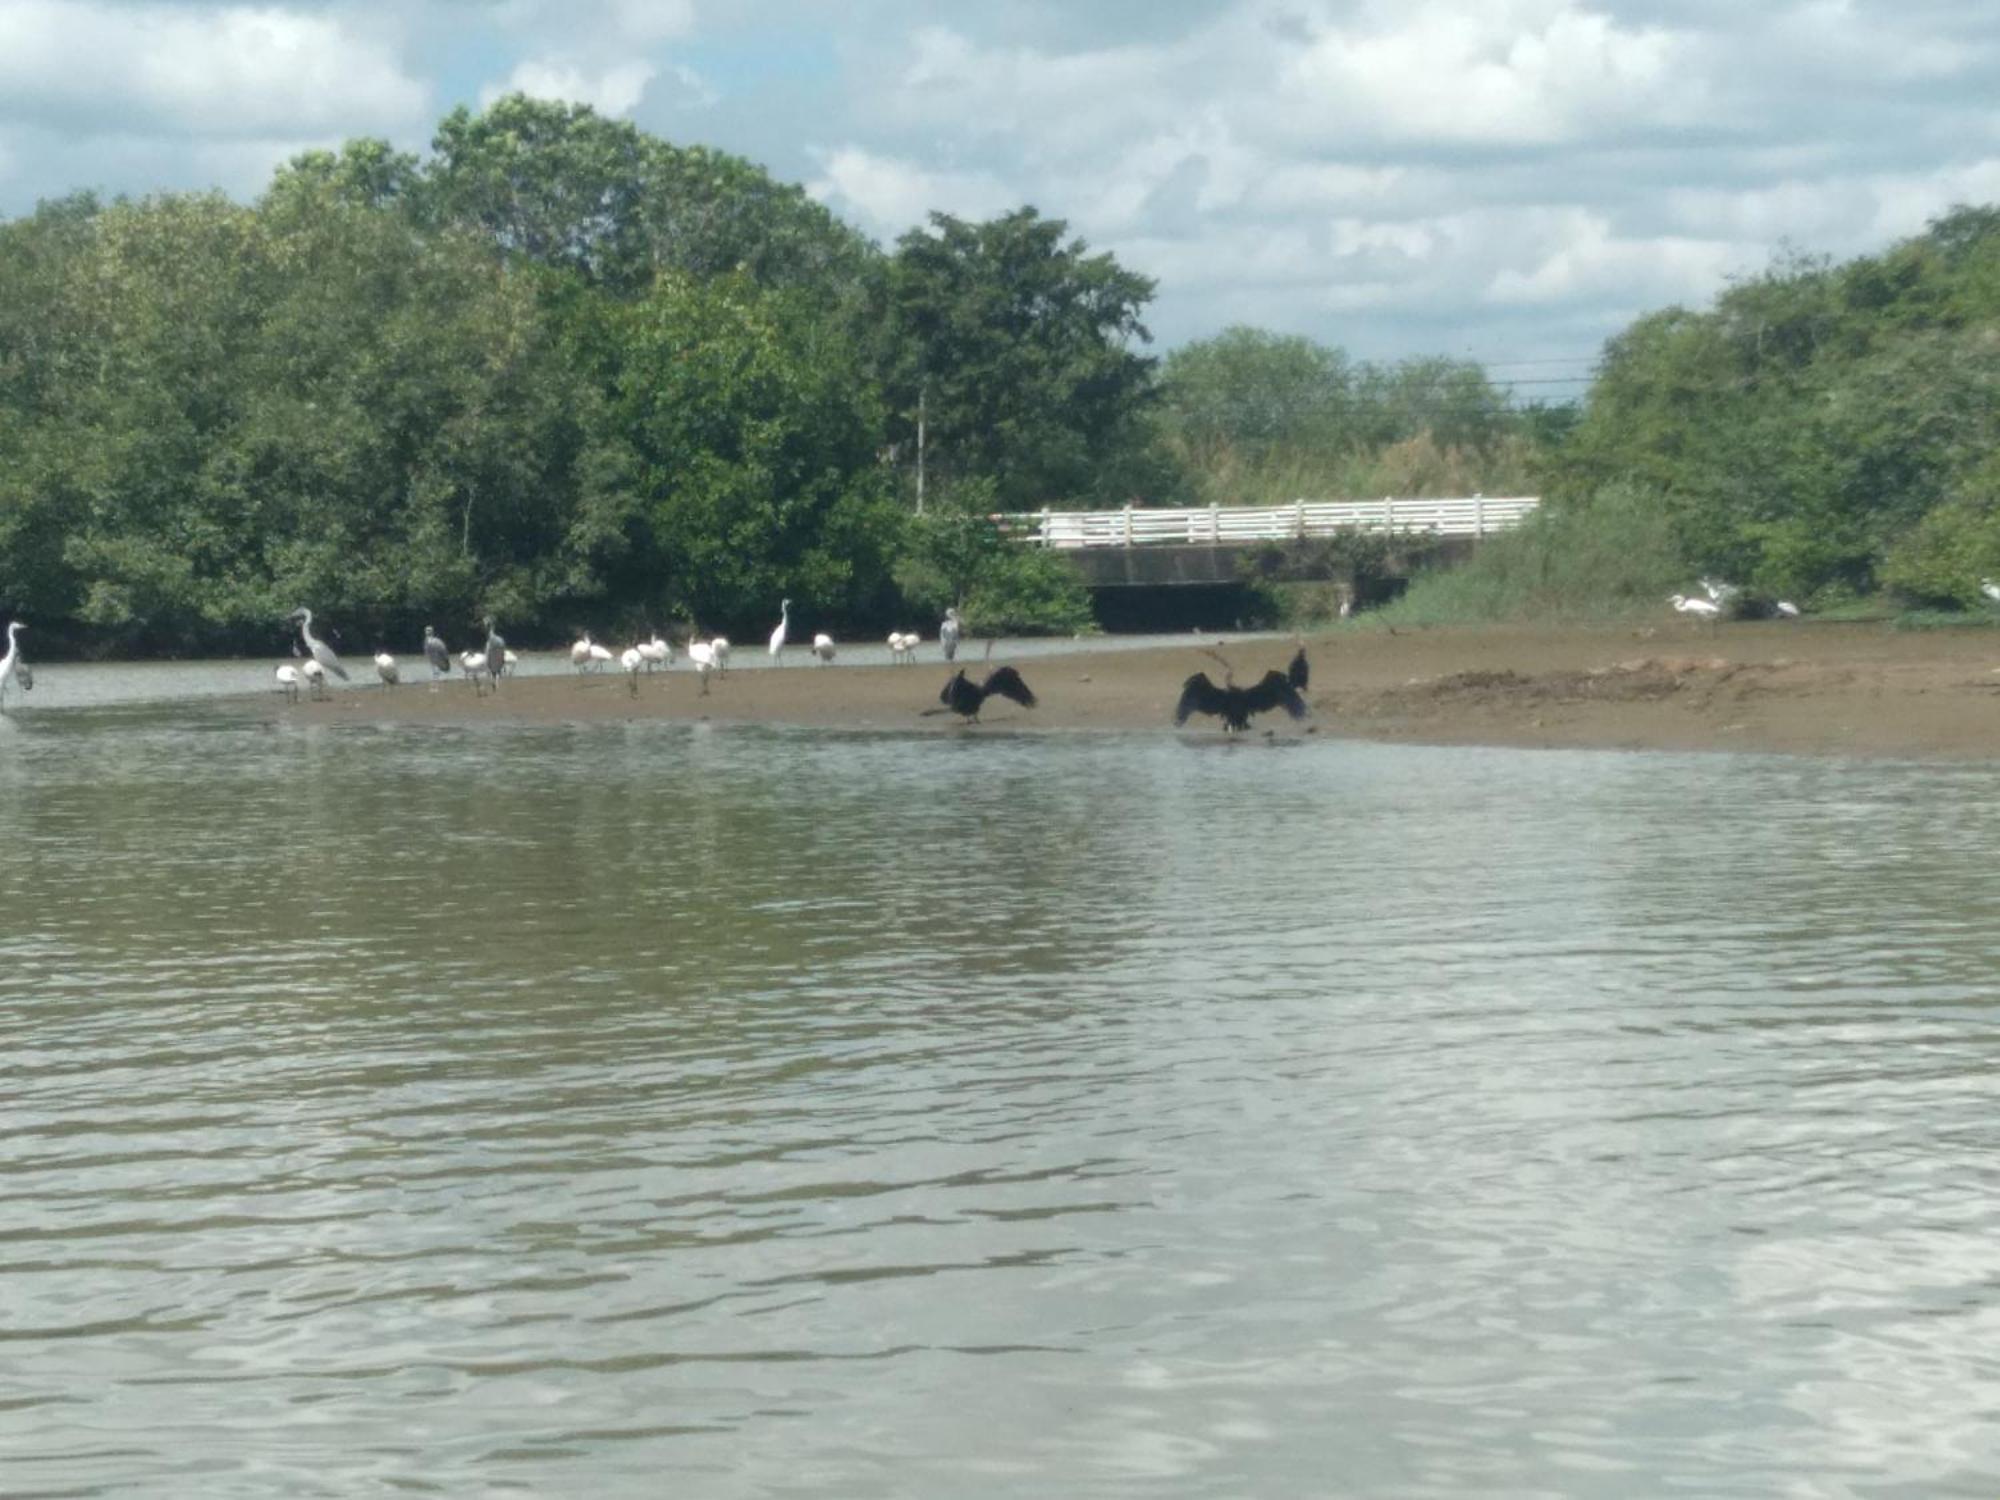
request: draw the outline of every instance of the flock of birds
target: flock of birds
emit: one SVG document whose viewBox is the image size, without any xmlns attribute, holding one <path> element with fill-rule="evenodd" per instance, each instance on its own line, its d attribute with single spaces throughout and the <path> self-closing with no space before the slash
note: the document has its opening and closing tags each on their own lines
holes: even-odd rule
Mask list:
<svg viewBox="0 0 2000 1500">
<path fill-rule="evenodd" d="M 1703 576 L 1698 582 L 1707 597 L 1693 597 L 1677 593 L 1669 596 L 1669 601 L 1677 612 L 1712 621 L 1735 612 L 1741 605 L 1744 593 L 1738 585 Z M 1801 611 L 1794 602 L 1778 599 L 1769 606 L 1772 613 L 1781 618 L 1796 619 L 1801 617 Z M 1990 596 L 2000 600 L 2000 592 Z"/>
<path fill-rule="evenodd" d="M 1285 671 L 1272 670 L 1250 688 L 1237 687 L 1226 667 L 1221 687 L 1200 671 L 1186 679 L 1173 716 L 1178 727 L 1196 713 L 1221 718 L 1226 734 L 1247 730 L 1251 716 L 1281 708 L 1297 721 L 1307 716 L 1308 661 L 1302 644 Z M 324 698 L 328 679 L 351 680 L 334 647 L 313 632 L 313 612 L 303 606 L 287 618 L 299 631 L 294 661 L 280 664 L 274 671 L 275 689 L 294 703 L 304 694 Z M 584 631 L 570 649 L 571 666 L 581 675 L 606 671 L 615 661 L 636 697 L 642 675 L 673 666 L 676 648 L 656 631 L 617 654 Z M 938 701 L 968 724 L 977 723 L 987 699 L 998 696 L 1032 709 L 1038 700 L 1017 669 L 1003 664 L 976 682 L 961 667 L 945 684 Z M 494 690 L 517 660 L 488 615 L 482 649 L 458 653 L 457 666 L 479 692 Z M 726 637 L 690 638 L 682 649 L 707 695 L 710 675 L 727 676 L 732 647 Z M 453 655 L 433 627 L 427 625 L 422 649 L 434 685 L 454 671 Z M 964 629 L 956 608 L 947 610 L 939 628 L 939 648 L 947 663 L 955 660 Z M 921 636 L 914 632 L 892 631 L 887 638 L 892 664 L 914 664 Z M 773 663 L 781 666 L 789 635 L 791 600 L 784 599 L 767 649 Z M 388 650 L 378 650 L 372 659 L 381 682 L 392 687 L 401 683 L 400 664 Z M 838 651 L 833 638 L 823 632 L 813 635 L 809 653 L 823 665 L 832 663 Z M 24 672 L 12 643 L 17 621 L 9 629 L 10 654 L 0 662 L 0 701 L 11 672 Z"/>
</svg>

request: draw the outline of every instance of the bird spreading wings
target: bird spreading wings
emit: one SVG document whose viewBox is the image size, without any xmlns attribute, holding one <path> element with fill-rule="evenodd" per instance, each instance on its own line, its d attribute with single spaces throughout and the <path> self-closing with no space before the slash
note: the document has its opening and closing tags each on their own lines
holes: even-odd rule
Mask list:
<svg viewBox="0 0 2000 1500">
<path fill-rule="evenodd" d="M 940 694 L 940 701 L 969 721 L 977 721 L 982 706 L 989 696 L 999 695 L 1032 709 L 1036 704 L 1036 697 L 1016 670 L 1010 666 L 1002 666 L 988 675 L 982 685 L 970 681 L 962 669 L 949 680 Z"/>
<path fill-rule="evenodd" d="M 1294 720 L 1306 718 L 1308 710 L 1304 701 L 1285 673 L 1273 669 L 1249 689 L 1232 685 L 1217 687 L 1205 673 L 1196 673 L 1186 680 L 1175 713 L 1175 725 L 1183 725 L 1193 713 L 1221 716 L 1226 732 L 1247 730 L 1249 716 L 1282 707 Z"/>
</svg>

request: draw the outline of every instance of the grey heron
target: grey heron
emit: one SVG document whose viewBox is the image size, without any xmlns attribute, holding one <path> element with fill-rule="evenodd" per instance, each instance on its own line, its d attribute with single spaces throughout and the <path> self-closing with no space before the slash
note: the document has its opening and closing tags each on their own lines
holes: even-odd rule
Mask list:
<svg viewBox="0 0 2000 1500">
<path fill-rule="evenodd" d="M 786 643 L 788 633 L 790 600 L 786 598 L 781 600 L 781 620 L 772 632 L 769 640 L 768 653 L 775 663 L 780 662 L 782 649 Z"/>
<path fill-rule="evenodd" d="M 830 635 L 822 632 L 814 634 L 811 649 L 812 654 L 824 665 L 832 662 L 836 653 L 836 645 Z"/>
<path fill-rule="evenodd" d="M 423 651 L 432 674 L 433 685 L 439 676 L 448 676 L 452 669 L 450 657 L 447 647 L 431 626 L 426 624 Z"/>
<path fill-rule="evenodd" d="M 381 680 L 385 686 L 396 686 L 400 680 L 400 671 L 395 657 L 385 650 L 379 650 L 374 656 L 374 665 Z"/>
<path fill-rule="evenodd" d="M 506 665 L 506 643 L 496 630 L 494 617 L 489 614 L 484 619 L 487 634 L 484 649 L 486 668 L 496 694 L 498 681 Z"/>
<path fill-rule="evenodd" d="M 956 651 L 961 637 L 962 627 L 957 608 L 953 607 L 947 609 L 939 630 L 939 644 L 944 658 L 949 662 L 955 660 Z"/>
<path fill-rule="evenodd" d="M 1198 672 L 1186 680 L 1174 714 L 1175 725 L 1180 727 L 1194 713 L 1221 716 L 1226 734 L 1247 730 L 1249 716 L 1282 707 L 1294 720 L 1304 718 L 1309 710 L 1286 673 L 1272 669 L 1250 688 L 1239 688 L 1226 679 L 1224 687 L 1217 687 L 1205 673 Z"/>
<path fill-rule="evenodd" d="M 291 620 L 299 625 L 301 635 L 310 658 L 326 671 L 344 681 L 348 680 L 349 675 L 330 646 L 312 634 L 311 628 L 313 616 L 309 608 L 301 607 L 293 612 Z"/>
<path fill-rule="evenodd" d="M 988 675 L 983 683 L 975 684 L 968 679 L 962 668 L 946 683 L 939 700 L 969 723 L 977 723 L 984 701 L 992 695 L 1003 696 L 1029 708 L 1035 707 L 1037 699 L 1013 666 L 1002 666 Z"/>
<path fill-rule="evenodd" d="M 20 620 L 12 620 L 7 627 L 7 649 L 5 655 L 0 657 L 0 709 L 4 709 L 5 696 L 8 687 L 18 681 L 26 689 L 32 679 L 25 676 L 25 667 L 21 660 L 17 637 L 19 632 L 27 628 Z"/>
</svg>

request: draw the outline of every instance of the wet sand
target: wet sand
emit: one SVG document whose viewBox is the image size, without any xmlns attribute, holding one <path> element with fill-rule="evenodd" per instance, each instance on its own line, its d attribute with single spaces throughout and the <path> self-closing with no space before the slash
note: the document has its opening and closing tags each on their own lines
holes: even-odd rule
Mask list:
<svg viewBox="0 0 2000 1500">
<path fill-rule="evenodd" d="M 1714 627 L 1677 621 L 1650 627 L 1490 627 L 1391 632 L 1366 622 L 1310 637 L 1312 720 L 1296 725 L 1279 713 L 1255 720 L 1254 731 L 1288 737 L 1309 733 L 1407 743 L 1747 751 L 1972 759 L 2000 756 L 2000 636 L 1986 629 L 1902 631 L 1880 626 L 1751 621 Z M 995 698 L 976 727 L 964 728 L 937 700 L 950 671 L 927 642 L 917 666 L 798 665 L 737 671 L 712 681 L 706 696 L 685 662 L 641 680 L 635 697 L 622 673 L 517 678 L 480 697 L 460 678 L 434 690 L 422 684 L 341 689 L 325 702 L 267 706 L 272 712 L 342 723 L 559 723 L 664 718 L 939 733 L 1173 730 L 1171 715 L 1185 677 L 1199 670 L 1221 680 L 1218 650 L 1243 684 L 1286 662 L 1295 648 L 1285 639 L 1232 643 L 1191 637 L 1188 645 L 1113 651 L 1088 649 L 1016 663 L 1040 699 L 1033 711 Z M 1221 738 L 1218 721 L 1196 717 L 1179 734 Z M 975 677 L 1007 658 L 965 662 Z"/>
</svg>

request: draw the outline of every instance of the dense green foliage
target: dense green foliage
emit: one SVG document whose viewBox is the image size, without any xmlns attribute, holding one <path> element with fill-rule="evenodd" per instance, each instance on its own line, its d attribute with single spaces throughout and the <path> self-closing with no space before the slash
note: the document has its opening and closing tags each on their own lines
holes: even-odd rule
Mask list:
<svg viewBox="0 0 2000 1500">
<path fill-rule="evenodd" d="M 1995 454 L 2000 426 L 2000 212 L 1960 208 L 1887 253 L 1841 265 L 1793 258 L 1726 291 L 1708 313 L 1671 309 L 1643 318 L 1611 343 L 1590 399 L 1555 472 L 1555 501 L 1588 508 L 1601 487 L 1615 482 L 1649 493 L 1669 526 L 1685 573 L 1716 570 L 1764 593 L 1831 600 L 1892 584 L 1930 602 L 1974 602 L 1980 573 L 2000 565 Z"/>
</svg>

